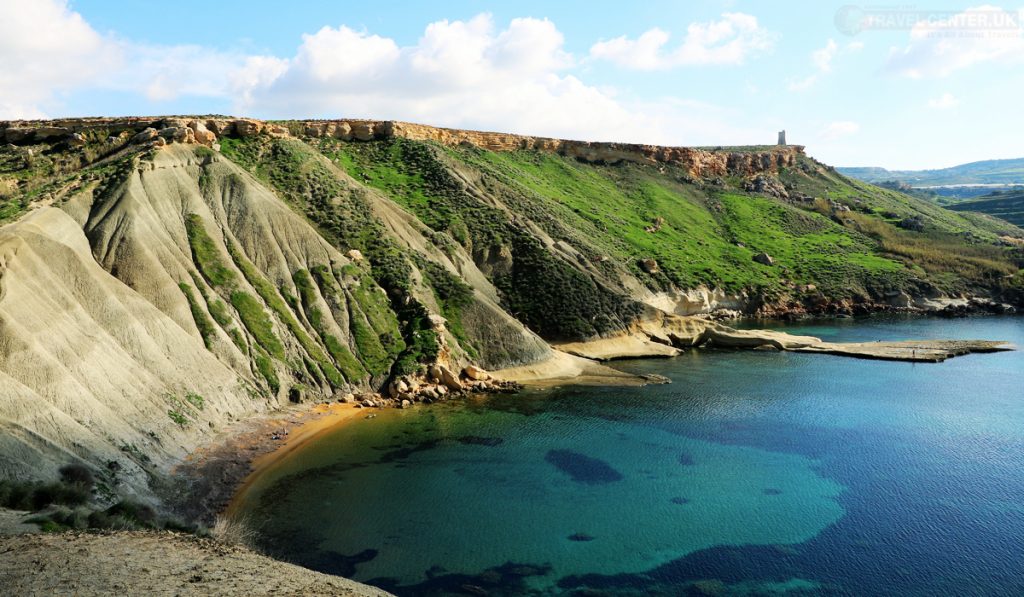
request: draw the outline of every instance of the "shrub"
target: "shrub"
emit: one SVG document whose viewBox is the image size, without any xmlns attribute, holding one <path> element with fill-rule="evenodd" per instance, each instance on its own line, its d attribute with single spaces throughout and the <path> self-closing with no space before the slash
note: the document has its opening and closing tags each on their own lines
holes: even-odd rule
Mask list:
<svg viewBox="0 0 1024 597">
<path fill-rule="evenodd" d="M 153 528 L 158 528 L 158 519 L 156 511 L 150 506 L 133 500 L 123 500 L 106 509 L 105 514 L 110 517 L 122 517 L 126 520 L 140 527 Z"/>
<path fill-rule="evenodd" d="M 203 397 L 195 392 L 190 392 L 185 395 L 185 400 L 199 410 L 203 410 L 205 405 L 205 401 Z"/>
<path fill-rule="evenodd" d="M 236 517 L 218 516 L 213 527 L 210 531 L 211 536 L 218 541 L 226 544 L 246 547 L 250 549 L 254 547 L 257 534 L 255 530 L 246 518 L 242 517 Z"/>
<path fill-rule="evenodd" d="M 85 487 L 86 489 L 91 490 L 95 483 L 95 478 L 91 469 L 85 465 L 80 463 L 72 463 L 59 468 L 62 482 L 68 485 L 76 485 Z"/>
</svg>

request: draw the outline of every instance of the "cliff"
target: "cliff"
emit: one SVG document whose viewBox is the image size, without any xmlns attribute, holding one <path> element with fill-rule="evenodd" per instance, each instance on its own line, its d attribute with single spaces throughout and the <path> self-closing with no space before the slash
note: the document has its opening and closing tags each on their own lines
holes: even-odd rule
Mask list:
<svg viewBox="0 0 1024 597">
<path fill-rule="evenodd" d="M 804 146 L 793 145 L 752 147 L 741 151 L 728 148 L 710 149 L 570 140 L 436 127 L 399 121 L 350 119 L 280 122 L 214 117 L 145 118 L 132 117 L 0 122 L 0 135 L 7 143 L 20 144 L 35 142 L 65 142 L 72 146 L 84 140 L 84 133 L 101 129 L 113 136 L 140 133 L 146 129 L 163 130 L 170 128 L 183 131 L 181 140 L 211 145 L 218 135 L 252 136 L 262 133 L 284 136 L 295 134 L 313 138 L 328 137 L 346 141 L 369 141 L 399 138 L 421 141 L 431 141 L 450 146 L 467 145 L 490 151 L 534 150 L 553 153 L 590 163 L 613 164 L 624 162 L 647 164 L 669 164 L 682 167 L 693 177 L 750 176 L 767 173 L 777 173 L 779 168 L 794 167 L 798 157 L 804 155 Z"/>
<path fill-rule="evenodd" d="M 50 479 L 65 462 L 86 462 L 110 493 L 155 495 L 172 465 L 234 421 L 298 402 L 333 400 L 406 406 L 472 391 L 505 390 L 504 380 L 581 375 L 600 380 L 615 376 L 592 362 L 571 357 L 551 346 L 596 359 L 675 353 L 704 344 L 866 355 L 864 347 L 839 347 L 805 339 L 738 333 L 710 319 L 745 314 L 859 313 L 944 307 L 1010 310 L 1023 285 L 1021 244 L 1024 231 L 1002 221 L 949 212 L 894 192 L 847 180 L 794 146 L 713 149 L 584 142 L 437 128 L 400 122 L 347 120 L 271 122 L 214 116 L 0 122 L 0 323 L 0 476 Z M 979 346 L 939 345 L 923 356 L 935 361 Z M 915 358 L 915 345 L 882 346 L 885 358 Z"/>
</svg>

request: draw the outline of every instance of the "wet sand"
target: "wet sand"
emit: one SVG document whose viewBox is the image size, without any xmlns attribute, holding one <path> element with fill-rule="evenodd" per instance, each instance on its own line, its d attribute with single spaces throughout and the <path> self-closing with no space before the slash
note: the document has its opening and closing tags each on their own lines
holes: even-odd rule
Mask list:
<svg viewBox="0 0 1024 597">
<path fill-rule="evenodd" d="M 258 476 L 270 468 L 284 456 L 326 431 L 353 419 L 372 413 L 374 409 L 360 408 L 350 403 L 333 403 L 291 407 L 267 417 L 243 421 L 225 430 L 221 438 L 193 453 L 172 471 L 173 483 L 167 501 L 175 511 L 187 519 L 211 525 L 219 514 L 231 514 L 233 503 Z"/>
</svg>

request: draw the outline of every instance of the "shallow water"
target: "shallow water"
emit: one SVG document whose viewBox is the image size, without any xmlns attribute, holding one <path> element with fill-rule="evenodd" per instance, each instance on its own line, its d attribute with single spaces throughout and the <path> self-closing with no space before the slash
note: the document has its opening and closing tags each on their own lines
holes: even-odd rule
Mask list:
<svg viewBox="0 0 1024 597">
<path fill-rule="evenodd" d="M 1024 595 L 1024 352 L 970 355 L 939 364 L 907 364 L 802 354 L 695 350 L 673 359 L 619 363 L 623 369 L 669 376 L 672 385 L 637 388 L 564 388 L 390 412 L 351 422 L 286 457 L 257 481 L 242 506 L 260 526 L 266 551 L 313 568 L 376 584 L 401 595 L 488 594 L 683 594 L 693 591 L 727 594 L 898 595 Z M 870 318 L 784 325 L 758 324 L 840 341 L 930 338 L 1003 338 L 1024 347 L 1024 318 L 975 318 L 963 320 Z"/>
</svg>

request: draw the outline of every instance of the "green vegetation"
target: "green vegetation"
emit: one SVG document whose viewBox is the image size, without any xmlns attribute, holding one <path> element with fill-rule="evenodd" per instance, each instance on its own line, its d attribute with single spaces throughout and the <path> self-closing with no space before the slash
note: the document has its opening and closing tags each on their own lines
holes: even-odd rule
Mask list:
<svg viewBox="0 0 1024 597">
<path fill-rule="evenodd" d="M 998 191 L 978 198 L 948 206 L 949 209 L 961 212 L 978 212 L 1002 219 L 1017 226 L 1024 226 L 1024 191 Z"/>
<path fill-rule="evenodd" d="M 275 357 L 284 360 L 284 348 L 281 342 L 273 331 L 271 320 L 257 299 L 247 292 L 241 291 L 234 291 L 230 297 L 231 303 L 239 314 L 243 324 L 256 341 L 258 345 Z"/>
<path fill-rule="evenodd" d="M 524 197 L 521 192 L 496 177 L 479 158 L 506 155 L 469 149 L 440 148 L 435 144 L 398 139 L 369 143 L 346 143 L 323 139 L 319 143 L 322 152 L 347 169 L 352 176 L 383 191 L 412 212 L 437 233 L 432 240 L 443 248 L 451 239 L 474 251 L 500 252 L 505 247 L 515 255 L 510 271 L 497 274 L 492 281 L 503 293 L 507 309 L 537 332 L 551 339 L 588 337 L 615 329 L 636 318 L 641 308 L 637 304 L 601 285 L 572 265 L 556 257 L 537 241 L 532 231 L 518 224 L 512 216 L 467 189 L 453 173 L 470 165 L 486 176 L 485 184 L 488 191 L 542 226 L 557 226 L 558 215 Z"/>
<path fill-rule="evenodd" d="M 366 370 L 375 375 L 387 372 L 403 350 L 411 351 L 421 344 L 412 338 L 421 324 L 411 325 L 423 307 L 410 295 L 411 268 L 405 253 L 390 238 L 369 207 L 364 193 L 343 180 L 316 151 L 296 139 L 252 138 L 233 140 L 222 146 L 222 152 L 280 193 L 293 207 L 306 215 L 329 241 L 342 250 L 357 249 L 364 254 L 372 266 L 369 271 L 372 279 L 360 275 L 359 289 L 353 290 L 354 301 L 349 301 L 350 318 L 357 355 Z M 376 296 L 369 289 L 378 284 L 386 291 L 387 296 Z M 409 353 L 408 357 L 418 362 L 427 357 L 420 353 Z"/>
<path fill-rule="evenodd" d="M 194 260 L 205 278 L 214 287 L 227 287 L 234 283 L 235 273 L 224 264 L 221 254 L 216 244 L 206 231 L 201 217 L 196 214 L 188 214 L 185 218 L 186 230 Z"/>
<path fill-rule="evenodd" d="M 280 383 L 275 370 L 273 363 L 267 354 L 261 349 L 257 347 L 253 352 L 253 356 L 257 369 L 262 377 L 267 381 L 268 385 L 274 394 L 277 394 L 280 388 Z"/>
<path fill-rule="evenodd" d="M 420 260 L 419 267 L 425 274 L 441 309 L 442 315 L 447 321 L 447 328 L 456 338 L 472 359 L 479 356 L 468 336 L 462 322 L 462 310 L 471 305 L 473 298 L 473 291 L 471 287 L 438 264 L 424 260 Z"/>
<path fill-rule="evenodd" d="M 199 410 L 203 410 L 205 406 L 205 402 L 204 398 L 200 395 L 196 393 L 192 392 L 188 392 L 185 396 L 185 400 L 194 407 Z"/>
<path fill-rule="evenodd" d="M 179 287 L 189 303 L 191 313 L 205 345 L 207 349 L 210 349 L 212 339 L 215 334 L 213 323 L 200 306 L 190 286 L 186 283 L 182 282 Z"/>
<path fill-rule="evenodd" d="M 325 325 L 323 313 L 315 306 L 317 299 L 317 288 L 309 272 L 305 270 L 299 270 L 292 276 L 300 295 L 302 304 L 310 324 L 320 337 L 331 356 L 341 369 L 342 373 L 347 380 L 354 382 L 363 378 L 366 372 L 350 350 L 345 346 L 334 336 L 330 334 Z M 319 272 L 321 277 L 330 274 L 326 266 L 317 266 L 313 269 Z M 332 284 L 326 288 L 336 289 L 336 285 Z"/>
<path fill-rule="evenodd" d="M 230 254 L 236 265 L 264 301 L 273 311 L 295 337 L 306 352 L 316 363 L 323 375 L 335 387 L 341 387 L 345 384 L 341 374 L 315 342 L 309 336 L 299 323 L 275 286 L 262 276 L 259 272 L 238 249 L 229 243 L 228 248 Z M 277 355 L 271 348 L 265 346 L 272 354 Z"/>
<path fill-rule="evenodd" d="M 181 412 L 170 408 L 167 412 L 168 415 L 174 423 L 183 428 L 188 426 L 189 422 L 188 418 Z"/>
<path fill-rule="evenodd" d="M 915 184 L 917 186 L 937 186 L 975 184 L 1005 184 L 1024 183 L 1024 157 L 1015 159 L 987 160 L 974 162 L 941 169 L 925 170 L 891 170 L 875 167 L 854 167 L 838 169 L 842 174 L 868 182 L 896 181 Z"/>
</svg>

